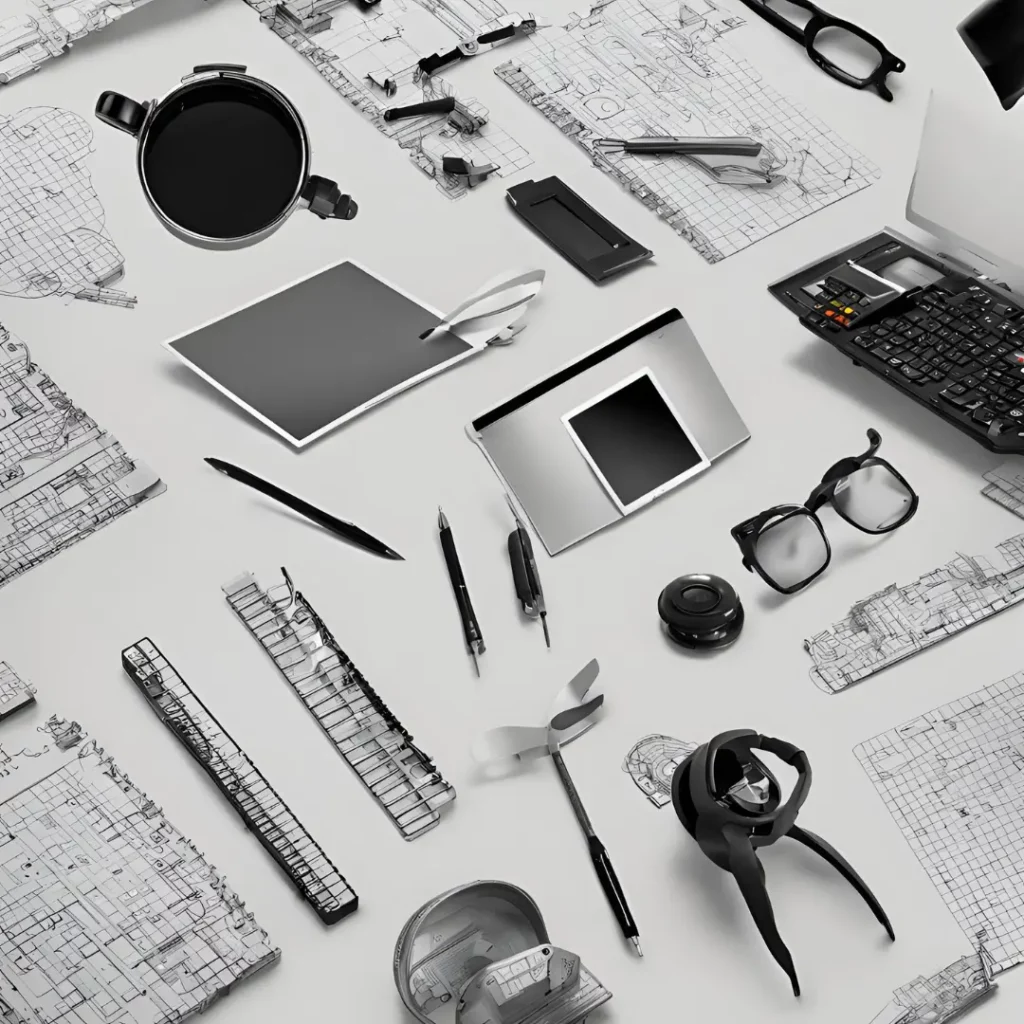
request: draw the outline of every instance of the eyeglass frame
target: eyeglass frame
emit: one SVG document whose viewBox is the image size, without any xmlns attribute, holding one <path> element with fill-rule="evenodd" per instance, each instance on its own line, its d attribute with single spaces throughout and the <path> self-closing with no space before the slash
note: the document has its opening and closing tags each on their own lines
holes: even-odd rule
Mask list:
<svg viewBox="0 0 1024 1024">
<path fill-rule="evenodd" d="M 832 550 L 826 532 L 817 515 L 818 510 L 828 505 L 845 521 L 859 531 L 872 535 L 887 534 L 905 525 L 916 513 L 920 498 L 906 479 L 886 460 L 876 456 L 882 437 L 876 430 L 870 428 L 866 431 L 870 447 L 861 455 L 840 460 L 828 469 L 803 505 L 785 504 L 772 507 L 734 526 L 729 532 L 741 550 L 743 565 L 749 571 L 754 571 L 770 586 L 778 592 L 789 595 L 802 590 L 827 569 L 831 560 Z M 801 582 L 789 587 L 780 586 L 762 567 L 756 555 L 757 542 L 764 532 L 795 516 L 802 516 L 811 520 L 817 528 L 825 547 L 825 558 L 820 568 Z M 834 500 L 836 488 L 843 479 L 868 466 L 881 466 L 888 470 L 906 489 L 911 498 L 909 509 L 895 524 L 874 530 L 862 526 L 843 513 Z"/>
<path fill-rule="evenodd" d="M 810 59 L 824 72 L 844 84 L 857 89 L 873 88 L 887 102 L 893 101 L 893 95 L 885 81 L 890 73 L 903 73 L 907 64 L 887 49 L 878 38 L 855 24 L 836 17 L 818 7 L 810 0 L 785 0 L 793 5 L 809 12 L 810 16 L 806 25 L 801 29 L 782 14 L 768 6 L 771 0 L 740 0 L 746 6 L 796 42 L 803 44 Z M 880 63 L 867 78 L 858 78 L 843 70 L 814 48 L 814 42 L 818 34 L 825 28 L 840 28 L 848 31 L 877 49 L 881 57 Z"/>
</svg>

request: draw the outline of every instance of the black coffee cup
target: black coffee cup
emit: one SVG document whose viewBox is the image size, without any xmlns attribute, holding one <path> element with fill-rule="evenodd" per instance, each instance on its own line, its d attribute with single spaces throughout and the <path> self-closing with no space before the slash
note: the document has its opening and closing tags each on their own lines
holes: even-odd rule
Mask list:
<svg viewBox="0 0 1024 1024">
<path fill-rule="evenodd" d="M 208 248 L 232 249 L 258 242 L 276 230 L 299 205 L 306 206 L 321 218 L 350 219 L 358 212 L 355 202 L 332 181 L 310 174 L 311 150 L 306 127 L 290 101 L 270 85 L 245 73 L 247 68 L 237 65 L 200 65 L 164 98 L 140 104 L 116 92 L 103 92 L 96 105 L 97 118 L 137 138 L 137 170 L 147 201 L 163 224 L 180 239 Z"/>
</svg>

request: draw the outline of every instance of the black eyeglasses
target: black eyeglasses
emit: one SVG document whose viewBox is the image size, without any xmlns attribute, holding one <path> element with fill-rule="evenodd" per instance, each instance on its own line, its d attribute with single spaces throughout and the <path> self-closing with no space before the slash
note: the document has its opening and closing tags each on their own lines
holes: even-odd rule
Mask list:
<svg viewBox="0 0 1024 1024">
<path fill-rule="evenodd" d="M 781 593 L 792 594 L 806 586 L 826 569 L 831 557 L 830 545 L 816 512 L 826 505 L 831 505 L 840 516 L 857 529 L 869 534 L 886 534 L 905 524 L 916 512 L 919 499 L 907 481 L 886 461 L 875 456 L 882 439 L 877 431 L 869 428 L 867 435 L 870 446 L 861 456 L 844 458 L 831 467 L 803 505 L 790 504 L 775 506 L 737 525 L 730 532 L 742 551 L 744 566 L 750 571 L 756 571 L 768 584 Z"/>
<path fill-rule="evenodd" d="M 905 62 L 894 55 L 875 37 L 854 24 L 832 16 L 808 0 L 741 0 L 744 4 L 786 35 L 805 46 L 807 53 L 817 66 L 834 78 L 856 89 L 874 88 L 884 100 L 892 101 L 893 96 L 886 83 L 889 73 L 901 73 L 906 67 Z"/>
</svg>

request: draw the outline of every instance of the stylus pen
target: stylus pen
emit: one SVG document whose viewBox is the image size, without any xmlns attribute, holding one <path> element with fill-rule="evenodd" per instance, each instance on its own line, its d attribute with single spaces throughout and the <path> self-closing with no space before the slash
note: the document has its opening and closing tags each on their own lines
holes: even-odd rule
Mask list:
<svg viewBox="0 0 1024 1024">
<path fill-rule="evenodd" d="M 457 553 L 451 529 L 447 518 L 439 505 L 438 512 L 438 529 L 445 561 L 461 620 L 466 644 L 473 661 L 477 676 L 481 676 L 477 657 L 486 651 L 481 631 L 476 619 Z"/>
<path fill-rule="evenodd" d="M 750 137 L 702 137 L 653 136 L 628 139 L 605 138 L 594 140 L 594 147 L 603 152 L 615 152 L 660 154 L 745 156 L 754 157 L 759 156 L 763 148 L 762 144 Z"/>
<path fill-rule="evenodd" d="M 549 751 L 578 822 L 587 840 L 590 856 L 605 896 L 615 915 L 624 937 L 632 941 L 639 955 L 643 956 L 638 937 L 638 930 L 606 850 L 595 832 L 559 750 L 549 742 Z"/>
<path fill-rule="evenodd" d="M 348 541 L 371 552 L 393 560 L 405 560 L 399 553 L 381 541 L 352 523 L 341 520 L 245 470 L 215 458 L 205 458 L 206 462 L 219 472 L 258 491 L 282 504 L 327 530 Z"/>
</svg>

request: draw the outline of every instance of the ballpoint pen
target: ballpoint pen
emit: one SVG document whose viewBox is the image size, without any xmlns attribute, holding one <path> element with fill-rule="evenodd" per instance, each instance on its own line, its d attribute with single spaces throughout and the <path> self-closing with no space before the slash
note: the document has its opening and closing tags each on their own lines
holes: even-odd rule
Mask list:
<svg viewBox="0 0 1024 1024">
<path fill-rule="evenodd" d="M 763 147 L 757 140 L 745 136 L 723 137 L 650 136 L 630 139 L 598 138 L 592 143 L 600 152 L 624 152 L 634 154 L 643 153 L 660 154 L 743 156 L 755 157 L 761 154 Z"/>
<path fill-rule="evenodd" d="M 606 850 L 594 829 L 573 782 L 560 751 L 560 734 L 573 727 L 580 720 L 594 713 L 603 701 L 602 695 L 576 708 L 571 708 L 551 718 L 548 734 L 548 749 L 579 825 L 587 841 L 590 856 L 596 873 L 607 900 L 615 915 L 624 937 L 632 942 L 638 954 L 643 956 L 638 937 L 638 930 Z"/>
<path fill-rule="evenodd" d="M 546 647 L 551 648 L 545 601 L 530 537 L 510 497 L 507 493 L 506 500 L 515 519 L 516 527 L 508 536 L 508 552 L 517 594 L 524 612 L 530 618 L 540 618 L 542 625 Z"/>
<path fill-rule="evenodd" d="M 473 661 L 477 676 L 481 675 L 477 657 L 486 651 L 481 631 L 476 619 L 457 553 L 451 529 L 447 518 L 439 505 L 438 512 L 438 529 L 446 565 L 461 619 L 466 644 Z"/>
<path fill-rule="evenodd" d="M 373 553 L 395 560 L 405 560 L 399 553 L 381 541 L 354 524 L 337 518 L 299 498 L 241 468 L 215 458 L 205 458 L 206 462 L 217 471 L 270 497 L 327 530 L 344 539 Z"/>
</svg>

